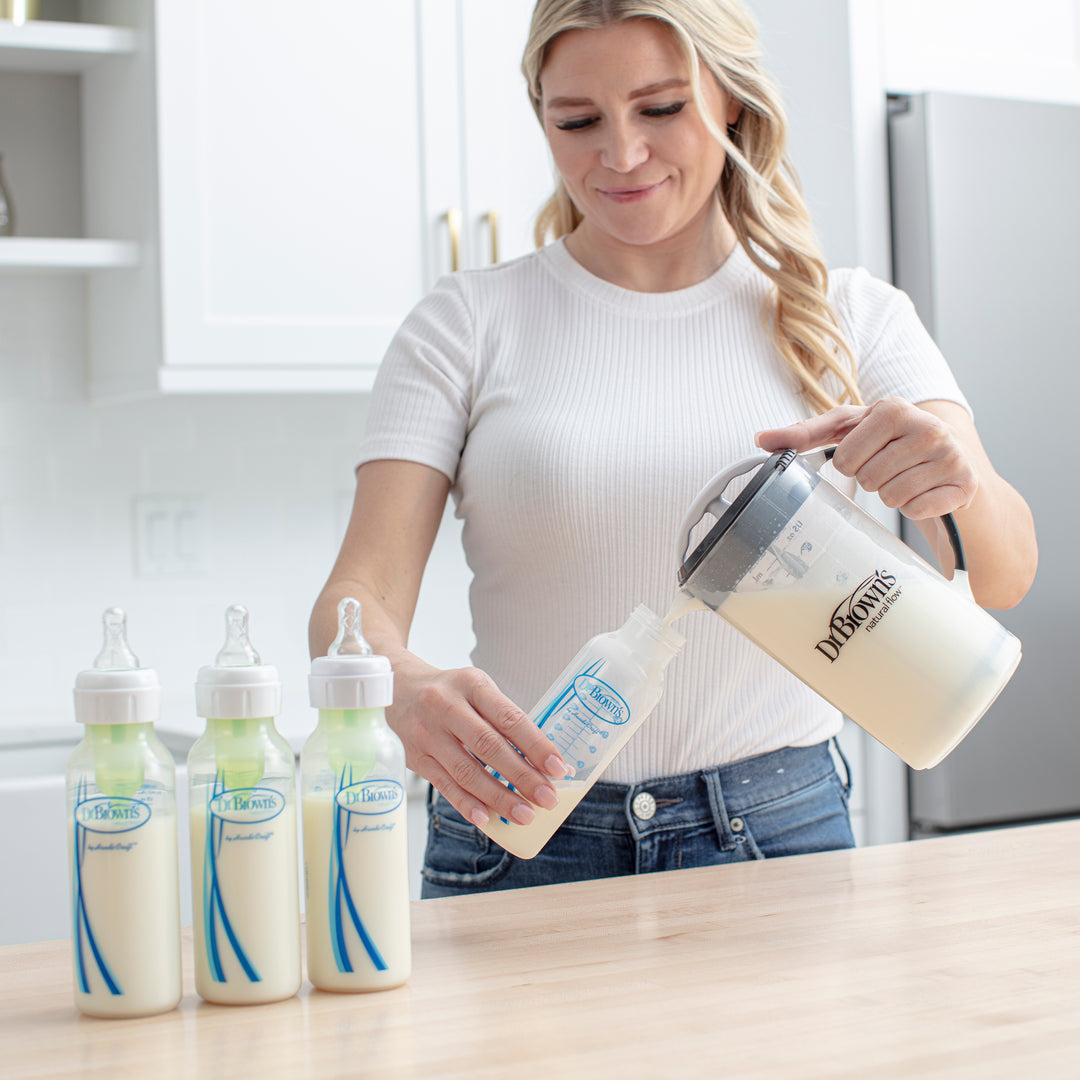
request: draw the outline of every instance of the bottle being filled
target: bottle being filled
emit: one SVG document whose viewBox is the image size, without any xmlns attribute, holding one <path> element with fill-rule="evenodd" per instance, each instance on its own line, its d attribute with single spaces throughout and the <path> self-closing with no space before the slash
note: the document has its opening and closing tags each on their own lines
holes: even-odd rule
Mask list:
<svg viewBox="0 0 1080 1080">
<path fill-rule="evenodd" d="M 301 977 L 295 754 L 276 729 L 274 719 L 280 713 L 281 687 L 276 668 L 264 664 L 249 640 L 248 611 L 241 605 L 231 605 L 225 613 L 226 639 L 212 666 L 201 667 L 195 687 L 196 713 L 207 721 L 205 732 L 191 748 L 188 758 L 195 977 L 196 990 L 205 1000 L 220 1004 L 256 1004 L 289 998 L 299 990 Z"/>
<path fill-rule="evenodd" d="M 180 943 L 175 768 L 170 754 L 155 734 L 154 724 L 160 717 L 160 686 L 154 670 L 142 668 L 127 642 L 125 613 L 116 607 L 104 611 L 104 644 L 91 669 L 78 673 L 74 691 L 75 720 L 85 725 L 85 735 L 70 758 L 67 770 L 68 837 L 71 874 L 73 958 L 76 1006 L 86 1014 L 102 1017 L 139 1017 L 172 1010 L 182 997 Z"/>
<path fill-rule="evenodd" d="M 652 711 L 662 695 L 665 669 L 683 647 L 686 639 L 644 605 L 639 605 L 620 629 L 595 636 L 578 653 L 529 715 L 576 773 L 554 784 L 560 802 L 552 811 L 537 807 L 532 823 L 523 826 L 498 816 L 491 818 L 482 830 L 511 854 L 527 860 L 537 855 Z"/>
<path fill-rule="evenodd" d="M 302 748 L 301 769 L 308 977 L 317 988 L 329 991 L 374 991 L 400 985 L 410 976 L 411 959 L 404 747 L 386 722 L 385 706 L 392 702 L 393 676 L 388 658 L 376 655 L 361 634 L 360 602 L 348 597 L 338 605 L 338 633 L 326 656 L 313 660 L 309 682 L 310 704 L 319 710 L 317 727 Z"/>
</svg>

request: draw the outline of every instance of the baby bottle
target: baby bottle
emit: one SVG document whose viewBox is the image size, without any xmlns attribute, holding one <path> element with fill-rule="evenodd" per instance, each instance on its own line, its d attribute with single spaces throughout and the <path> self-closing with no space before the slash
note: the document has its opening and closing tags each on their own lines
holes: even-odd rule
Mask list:
<svg viewBox="0 0 1080 1080">
<path fill-rule="evenodd" d="M 72 889 L 72 927 L 75 1003 L 82 1012 L 99 1017 L 136 1017 L 172 1010 L 182 997 L 180 945 L 175 769 L 171 756 L 155 734 L 153 724 L 160 718 L 160 686 L 155 671 L 141 668 L 126 639 L 125 612 L 114 607 L 104 612 L 104 644 L 91 669 L 78 673 L 74 691 L 75 720 L 86 725 L 84 736 L 70 758 L 67 770 L 68 831 Z"/>
<path fill-rule="evenodd" d="M 644 605 L 639 605 L 620 629 L 595 636 L 580 651 L 531 712 L 530 717 L 575 770 L 575 775 L 554 783 L 560 801 L 552 811 L 537 807 L 533 822 L 523 826 L 495 816 L 482 829 L 508 852 L 528 860 L 540 851 L 655 707 L 662 694 L 666 667 L 681 649 L 686 640 Z"/>
<path fill-rule="evenodd" d="M 263 663 L 249 641 L 247 609 L 235 604 L 225 611 L 226 639 L 212 666 L 201 667 L 195 687 L 197 715 L 206 719 L 206 731 L 192 747 L 188 757 L 195 975 L 196 990 L 207 1001 L 222 1004 L 254 1004 L 284 999 L 296 993 L 301 982 L 297 832 L 294 752 L 275 728 L 274 717 L 280 712 L 281 688 L 276 669 Z"/>
<path fill-rule="evenodd" d="M 326 656 L 313 660 L 309 682 L 310 702 L 319 712 L 318 725 L 303 747 L 301 759 L 308 977 L 318 989 L 333 991 L 372 991 L 400 985 L 409 977 L 411 965 L 404 747 L 386 722 L 385 706 L 392 702 L 392 672 L 388 658 L 376 655 L 361 634 L 360 603 L 348 597 L 338 604 L 339 631 Z"/>
</svg>

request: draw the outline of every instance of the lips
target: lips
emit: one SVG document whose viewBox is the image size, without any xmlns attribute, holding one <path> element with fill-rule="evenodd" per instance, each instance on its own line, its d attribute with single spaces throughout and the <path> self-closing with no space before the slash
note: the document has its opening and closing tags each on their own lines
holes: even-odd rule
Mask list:
<svg viewBox="0 0 1080 1080">
<path fill-rule="evenodd" d="M 611 188 L 597 188 L 598 194 L 618 204 L 625 204 L 637 202 L 646 199 L 656 192 L 666 181 L 661 181 L 655 184 L 645 185 L 639 185 Z"/>
</svg>

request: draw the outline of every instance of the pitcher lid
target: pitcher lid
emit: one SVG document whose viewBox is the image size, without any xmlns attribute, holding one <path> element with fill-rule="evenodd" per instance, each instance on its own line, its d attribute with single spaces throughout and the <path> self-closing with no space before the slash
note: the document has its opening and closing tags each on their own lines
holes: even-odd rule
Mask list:
<svg viewBox="0 0 1080 1080">
<path fill-rule="evenodd" d="M 792 515 L 767 511 L 760 515 L 750 535 L 728 535 L 751 503 L 768 483 L 788 468 L 798 455 L 794 450 L 787 449 L 775 453 L 762 463 L 745 487 L 722 513 L 704 538 L 685 559 L 678 570 L 679 587 L 684 587 L 706 559 L 715 554 L 717 546 L 724 540 L 724 560 L 730 565 L 733 584 L 741 578 L 743 572 L 755 562 Z"/>
</svg>

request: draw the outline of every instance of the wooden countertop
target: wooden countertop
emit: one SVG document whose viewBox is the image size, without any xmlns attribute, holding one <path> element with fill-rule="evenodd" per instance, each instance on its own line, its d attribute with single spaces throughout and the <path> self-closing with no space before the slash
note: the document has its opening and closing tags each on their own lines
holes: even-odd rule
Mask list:
<svg viewBox="0 0 1080 1080">
<path fill-rule="evenodd" d="M 305 988 L 290 1001 L 247 1009 L 205 1005 L 192 993 L 190 937 L 185 942 L 186 996 L 177 1011 L 141 1020 L 105 1021 L 80 1016 L 71 1002 L 70 944 L 64 941 L 0 948 L 0 1074 L 7 1080 L 27 1078 L 238 1077 L 268 1078 L 395 1077 L 724 1077 L 728 1080 L 935 1078 L 1042 1080 L 1080 1076 L 1080 820 L 771 861 L 413 903 L 414 974 L 406 987 L 371 995 L 329 995 Z"/>
</svg>

